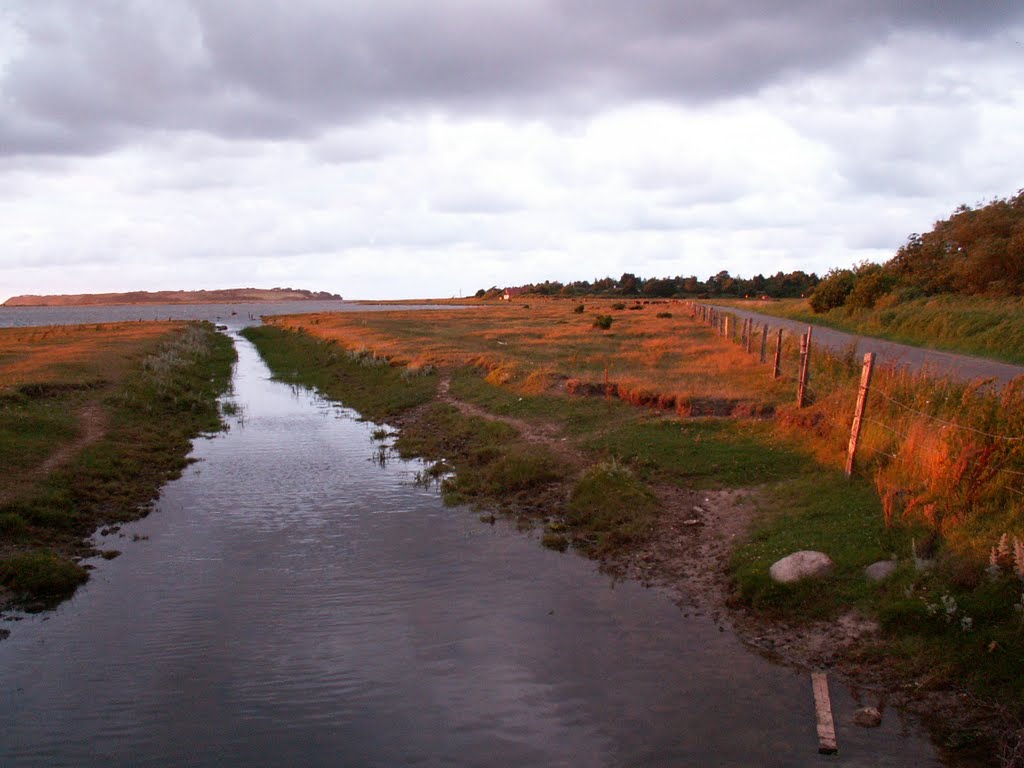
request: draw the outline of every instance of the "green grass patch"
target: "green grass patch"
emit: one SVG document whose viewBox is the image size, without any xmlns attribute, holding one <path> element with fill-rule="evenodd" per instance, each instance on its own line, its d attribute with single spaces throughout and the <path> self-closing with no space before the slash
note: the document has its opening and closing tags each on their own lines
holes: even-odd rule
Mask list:
<svg viewBox="0 0 1024 768">
<path fill-rule="evenodd" d="M 642 479 L 654 482 L 669 482 L 698 488 L 745 487 L 797 476 L 806 469 L 811 460 L 795 447 L 773 436 L 770 425 L 753 421 L 649 419 L 636 418 L 614 426 L 584 441 L 586 447 L 609 459 L 615 459 L 632 467 Z"/>
<path fill-rule="evenodd" d="M 17 594 L 35 598 L 46 598 L 66 596 L 73 592 L 76 587 L 87 580 L 87 572 L 82 567 L 51 551 L 45 550 L 18 553 L 0 560 L 0 583 Z"/>
<path fill-rule="evenodd" d="M 418 456 L 443 463 L 455 474 L 441 482 L 446 504 L 468 503 L 535 508 L 543 501 L 549 501 L 543 491 L 545 486 L 560 480 L 565 476 L 566 468 L 549 450 L 525 442 L 514 428 L 503 422 L 465 415 L 452 406 L 434 402 L 415 421 L 404 428 L 394 445 L 402 456 Z"/>
<path fill-rule="evenodd" d="M 385 421 L 432 399 L 437 389 L 437 375 L 431 372 L 410 376 L 403 367 L 392 366 L 385 360 L 361 351 L 348 352 L 336 344 L 299 332 L 283 330 L 272 325 L 245 328 L 241 334 L 254 344 L 276 380 L 316 389 L 324 395 L 356 410 L 365 418 L 376 421 Z"/>
<path fill-rule="evenodd" d="M 761 523 L 733 555 L 732 567 L 739 591 L 745 601 L 759 611 L 808 618 L 821 618 L 835 615 L 855 606 L 870 610 L 877 597 L 877 589 L 864 578 L 863 569 L 872 563 L 896 555 L 909 556 L 910 534 L 904 529 L 886 529 L 879 501 L 873 487 L 862 481 L 849 482 L 841 472 L 817 467 L 812 471 L 767 487 L 763 495 Z M 823 550 L 836 564 L 831 576 L 789 585 L 776 584 L 769 578 L 768 569 L 776 561 L 798 550 Z"/>
<path fill-rule="evenodd" d="M 31 468 L 44 460 L 61 443 L 72 440 L 78 433 L 73 407 L 74 397 L 22 397 L 0 398 L 0 465 L 11 470 L 23 470 Z"/>
</svg>

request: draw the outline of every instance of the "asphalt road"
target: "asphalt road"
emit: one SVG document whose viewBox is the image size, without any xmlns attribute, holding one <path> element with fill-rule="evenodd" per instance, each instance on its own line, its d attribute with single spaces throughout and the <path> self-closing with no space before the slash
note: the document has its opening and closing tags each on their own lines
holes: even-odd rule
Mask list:
<svg viewBox="0 0 1024 768">
<path fill-rule="evenodd" d="M 812 337 L 814 346 L 823 345 L 833 350 L 842 351 L 855 344 L 856 353 L 861 356 L 868 352 L 875 352 L 877 362 L 967 381 L 979 379 L 992 379 L 1000 385 L 1005 384 L 1017 377 L 1024 376 L 1024 367 L 978 357 L 911 346 L 870 337 L 858 336 L 814 324 Z M 770 329 L 781 328 L 798 336 L 806 331 L 807 324 L 800 322 L 721 305 L 708 304 L 723 312 L 727 312 L 741 318 L 752 318 L 756 324 L 768 323 Z"/>
</svg>

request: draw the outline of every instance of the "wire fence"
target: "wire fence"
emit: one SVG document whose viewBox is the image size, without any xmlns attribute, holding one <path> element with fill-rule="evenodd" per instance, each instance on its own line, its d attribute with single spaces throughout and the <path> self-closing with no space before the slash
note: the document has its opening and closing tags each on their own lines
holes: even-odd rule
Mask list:
<svg viewBox="0 0 1024 768">
<path fill-rule="evenodd" d="M 955 401 L 948 392 L 941 397 L 942 387 L 954 386 L 948 382 L 916 373 L 911 379 L 899 379 L 907 374 L 889 365 L 882 372 L 883 380 L 872 385 L 870 367 L 866 356 L 860 384 L 855 381 L 855 359 L 811 348 L 812 330 L 810 326 L 799 342 L 799 363 L 795 365 L 796 333 L 749 320 L 742 321 L 735 315 L 711 306 L 690 302 L 690 317 L 707 326 L 714 334 L 736 344 L 771 369 L 772 380 L 797 382 L 796 410 L 815 406 L 814 418 L 821 417 L 833 435 L 850 433 L 847 474 L 851 471 L 856 451 L 862 451 L 864 465 L 879 457 L 901 466 L 905 475 L 916 474 L 936 486 L 948 481 L 934 465 L 944 462 L 961 476 L 974 472 L 976 477 L 999 475 L 1009 478 L 1024 478 L 1024 452 L 1016 447 L 1024 443 L 1024 435 L 991 429 L 992 420 L 1024 430 L 1024 398 L 1020 397 L 1022 387 L 1012 394 L 1017 398 L 1000 410 L 989 400 L 987 409 L 976 406 L 986 398 L 997 397 L 991 390 L 982 392 L 980 385 L 957 385 Z M 964 423 L 960 415 L 930 413 L 883 384 L 899 384 L 901 380 L 919 392 L 935 392 L 939 404 L 959 402 L 968 412 L 962 417 L 986 422 L 976 426 Z M 822 388 L 808 383 L 813 368 L 829 371 Z M 866 445 L 857 443 L 862 424 L 879 430 Z M 986 462 L 999 462 L 1001 467 L 986 463 L 979 467 L 970 467 L 971 451 L 983 452 Z M 1005 482 L 1002 487 L 1021 497 L 1024 491 Z M 851 396 L 858 395 L 857 408 L 846 411 Z M 923 442 L 928 444 L 927 455 L 913 455 Z M 959 442 L 950 438 L 951 433 L 965 436 Z M 812 357 L 823 361 L 815 367 Z M 1014 418 L 1015 406 L 1022 414 Z M 930 424 L 942 429 L 928 430 Z"/>
</svg>

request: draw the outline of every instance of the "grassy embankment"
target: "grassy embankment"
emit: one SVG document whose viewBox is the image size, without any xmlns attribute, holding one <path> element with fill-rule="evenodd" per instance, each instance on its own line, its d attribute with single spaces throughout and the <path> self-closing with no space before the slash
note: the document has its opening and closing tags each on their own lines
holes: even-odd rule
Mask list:
<svg viewBox="0 0 1024 768">
<path fill-rule="evenodd" d="M 788 299 L 773 301 L 724 300 L 711 302 L 804 322 L 818 324 L 857 335 L 876 337 L 907 344 L 991 358 L 1017 364 L 1024 364 L 1024 298 L 985 298 L 948 295 L 901 300 L 895 294 L 881 298 L 873 309 L 854 309 L 843 306 L 818 314 L 811 309 L 806 299 Z"/>
<path fill-rule="evenodd" d="M 88 575 L 77 559 L 94 553 L 84 540 L 99 526 L 139 518 L 167 480 L 177 476 L 186 465 L 191 437 L 222 428 L 217 399 L 228 385 L 235 354 L 231 341 L 208 324 L 123 323 L 119 324 L 0 329 L 0 462 L 5 470 L 0 477 L 0 605 L 12 601 L 28 605 L 46 605 L 69 595 Z"/>
<path fill-rule="evenodd" d="M 854 608 L 882 623 L 882 641 L 859 649 L 864 660 L 890 655 L 908 678 L 934 688 L 963 682 L 989 698 L 1019 709 L 1024 691 L 1020 669 L 1023 647 L 1020 580 L 1003 558 L 998 575 L 986 576 L 989 552 L 1003 532 L 1024 538 L 1021 513 L 1022 444 L 991 437 L 1024 434 L 1024 405 L 1020 386 L 996 394 L 946 382 L 930 382 L 883 369 L 876 372 L 875 389 L 887 396 L 871 399 L 855 478 L 849 483 L 841 472 L 859 371 L 854 360 L 816 352 L 811 382 L 812 405 L 799 411 L 793 406 L 795 350 L 787 346 L 781 382 L 770 381 L 766 367 L 684 315 L 683 304 L 618 305 L 614 302 L 531 301 L 527 305 L 418 313 L 391 312 L 290 317 L 249 333 L 280 377 L 319 386 L 371 418 L 401 421 L 400 452 L 433 458 L 445 499 L 507 509 L 543 523 L 548 546 L 572 545 L 592 555 L 615 555 L 657 532 L 665 517 L 660 487 L 748 488 L 760 508 L 750 538 L 735 551 L 731 566 L 739 600 L 764 616 L 795 620 L 832 617 Z M 798 549 L 821 549 L 836 561 L 835 573 L 823 580 L 782 587 L 771 582 L 766 570 L 774 560 Z M 895 555 L 900 564 L 894 576 L 877 586 L 863 578 L 865 565 Z M 447 397 L 433 401 L 440 370 L 451 382 Z M 457 401 L 488 413 L 499 422 L 459 408 Z M 606 332 L 594 326 L 599 315 L 613 318 Z"/>
</svg>

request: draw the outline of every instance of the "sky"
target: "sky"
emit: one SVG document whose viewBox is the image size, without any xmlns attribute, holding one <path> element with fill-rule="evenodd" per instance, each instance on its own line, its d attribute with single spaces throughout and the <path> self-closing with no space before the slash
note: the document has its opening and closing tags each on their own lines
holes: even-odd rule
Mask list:
<svg viewBox="0 0 1024 768">
<path fill-rule="evenodd" d="M 468 296 L 480 288 L 636 274 L 646 277 L 815 271 L 889 258 L 911 233 L 926 231 L 957 208 L 1011 195 L 1024 186 L 1024 3 L 1012 0 L 646 0 L 179 0 L 4 0 L 0 5 L 0 302 L 13 295 L 274 286 L 333 291 L 352 299 Z"/>
</svg>

